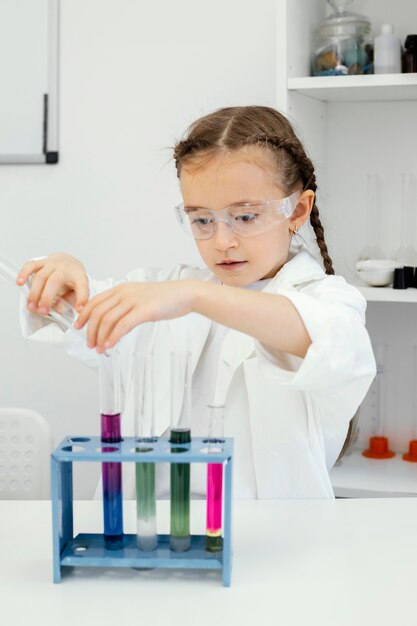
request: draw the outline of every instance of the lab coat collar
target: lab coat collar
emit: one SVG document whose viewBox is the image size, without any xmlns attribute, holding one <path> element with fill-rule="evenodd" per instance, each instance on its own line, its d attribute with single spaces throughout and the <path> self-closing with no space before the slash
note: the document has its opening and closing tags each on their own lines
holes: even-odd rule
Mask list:
<svg viewBox="0 0 417 626">
<path fill-rule="evenodd" d="M 315 279 L 322 278 L 325 274 L 324 270 L 303 242 L 293 242 L 290 247 L 287 261 L 274 278 L 273 277 L 264 290 L 266 291 L 274 290 L 284 284 L 289 284 L 293 286 Z"/>
</svg>

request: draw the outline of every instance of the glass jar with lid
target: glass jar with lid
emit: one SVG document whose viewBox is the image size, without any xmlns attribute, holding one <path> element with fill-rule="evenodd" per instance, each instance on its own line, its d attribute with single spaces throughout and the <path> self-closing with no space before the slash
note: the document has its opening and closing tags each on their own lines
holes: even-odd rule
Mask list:
<svg viewBox="0 0 417 626">
<path fill-rule="evenodd" d="M 314 76 L 342 75 L 355 74 L 366 74 L 373 73 L 373 47 L 370 35 L 371 25 L 367 17 L 351 12 L 347 9 L 353 0 L 327 0 L 333 11 L 317 29 L 314 34 L 314 46 L 312 66 L 312 72 Z"/>
</svg>

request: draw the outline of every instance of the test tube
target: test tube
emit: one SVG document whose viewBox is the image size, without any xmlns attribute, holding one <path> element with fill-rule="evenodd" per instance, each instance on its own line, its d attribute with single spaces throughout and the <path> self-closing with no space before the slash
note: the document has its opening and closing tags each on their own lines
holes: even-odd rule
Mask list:
<svg viewBox="0 0 417 626">
<path fill-rule="evenodd" d="M 223 462 L 209 463 L 207 467 L 206 525 L 206 539 L 205 546 L 207 551 L 213 552 L 217 552 L 221 551 L 223 547 L 222 530 L 222 499 L 223 477 Z M 224 442 L 224 405 L 208 405 L 210 412 L 208 434 L 208 445 L 207 450 L 208 454 L 217 452 L 222 449 L 218 445 Z"/>
<path fill-rule="evenodd" d="M 101 447 L 104 453 L 111 454 L 114 450 L 110 444 L 121 442 L 121 386 L 120 355 L 117 349 L 114 349 L 107 354 L 99 355 L 99 383 L 101 426 L 101 440 L 105 445 Z M 121 548 L 123 544 L 122 472 L 121 463 L 111 462 L 102 463 L 103 503 L 104 531 L 105 545 L 107 549 L 114 550 Z"/>
<path fill-rule="evenodd" d="M 135 432 L 137 445 L 136 452 L 145 454 L 153 449 L 150 444 L 155 441 L 154 434 L 153 380 L 153 360 L 150 354 L 142 352 L 136 352 L 133 356 L 133 386 L 134 402 Z M 153 551 L 157 545 L 156 517 L 155 478 L 155 462 L 144 462 L 136 463 L 136 500 L 137 522 L 137 547 L 144 551 Z"/>
<path fill-rule="evenodd" d="M 172 453 L 176 454 L 186 451 L 187 448 L 180 446 L 191 443 L 191 381 L 190 352 L 177 352 L 171 354 L 171 417 L 170 442 L 178 446 L 170 448 Z M 171 463 L 170 472 L 171 481 L 170 544 L 171 549 L 177 552 L 182 552 L 188 550 L 191 544 L 190 531 L 190 463 Z"/>
</svg>

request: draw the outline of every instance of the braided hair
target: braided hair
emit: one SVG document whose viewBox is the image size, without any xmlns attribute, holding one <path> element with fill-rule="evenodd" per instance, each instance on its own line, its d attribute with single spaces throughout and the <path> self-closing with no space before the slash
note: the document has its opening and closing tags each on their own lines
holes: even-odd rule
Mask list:
<svg viewBox="0 0 417 626">
<path fill-rule="evenodd" d="M 316 193 L 317 188 L 314 167 L 288 120 L 276 110 L 269 107 L 252 105 L 248 106 L 222 108 L 195 121 L 189 128 L 185 137 L 174 146 L 174 158 L 178 177 L 180 176 L 182 164 L 192 160 L 202 165 L 220 151 L 232 151 L 247 146 L 253 145 L 271 150 L 277 161 L 280 187 L 289 195 L 302 185 L 303 190 L 310 189 Z M 318 208 L 315 201 L 310 214 L 310 220 L 323 261 L 326 274 L 335 274 L 324 236 L 324 230 L 320 220 Z"/>
</svg>

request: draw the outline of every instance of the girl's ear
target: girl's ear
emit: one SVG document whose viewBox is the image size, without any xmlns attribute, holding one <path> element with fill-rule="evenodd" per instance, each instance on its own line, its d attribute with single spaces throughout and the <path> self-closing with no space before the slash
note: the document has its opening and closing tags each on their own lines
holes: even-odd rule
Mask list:
<svg viewBox="0 0 417 626">
<path fill-rule="evenodd" d="M 294 210 L 292 215 L 289 219 L 290 230 L 299 229 L 308 219 L 314 204 L 315 193 L 311 190 L 305 190 L 300 196 L 297 204 Z"/>
</svg>

